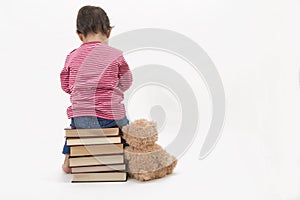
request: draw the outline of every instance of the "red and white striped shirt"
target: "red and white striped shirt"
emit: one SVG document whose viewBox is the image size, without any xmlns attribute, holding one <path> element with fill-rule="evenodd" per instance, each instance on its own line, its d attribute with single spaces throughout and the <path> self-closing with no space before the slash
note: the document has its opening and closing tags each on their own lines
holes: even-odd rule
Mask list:
<svg viewBox="0 0 300 200">
<path fill-rule="evenodd" d="M 107 45 L 101 42 L 88 42 L 82 44 L 80 47 L 74 50 L 67 56 L 64 68 L 63 69 L 60 74 L 61 86 L 64 91 L 70 95 L 71 106 L 67 110 L 67 114 L 68 118 L 83 116 L 94 116 L 106 119 L 117 120 L 124 118 L 126 114 L 124 106 L 122 102 L 124 98 L 124 92 L 132 85 L 132 75 L 128 65 L 125 60 L 121 51 Z"/>
</svg>

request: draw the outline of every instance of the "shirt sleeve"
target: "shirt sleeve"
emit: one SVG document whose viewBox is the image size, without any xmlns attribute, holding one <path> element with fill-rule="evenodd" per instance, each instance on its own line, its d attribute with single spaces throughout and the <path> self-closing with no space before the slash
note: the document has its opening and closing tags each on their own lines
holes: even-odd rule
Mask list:
<svg viewBox="0 0 300 200">
<path fill-rule="evenodd" d="M 119 60 L 119 70 L 118 74 L 119 82 L 119 88 L 124 92 L 129 89 L 132 83 L 132 74 L 126 61 L 122 55 L 118 60 Z"/>
<path fill-rule="evenodd" d="M 71 93 L 69 86 L 69 59 L 70 56 L 68 55 L 66 59 L 64 67 L 61 72 L 60 75 L 61 87 L 63 90 L 64 91 L 69 94 Z"/>
</svg>

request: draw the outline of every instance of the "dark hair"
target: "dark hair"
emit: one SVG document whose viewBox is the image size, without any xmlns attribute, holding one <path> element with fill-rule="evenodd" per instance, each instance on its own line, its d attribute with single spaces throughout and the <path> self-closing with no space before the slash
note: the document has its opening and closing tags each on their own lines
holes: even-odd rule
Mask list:
<svg viewBox="0 0 300 200">
<path fill-rule="evenodd" d="M 81 33 L 82 34 L 86 37 L 89 33 L 94 33 L 96 34 L 100 32 L 106 36 L 108 32 L 111 28 L 109 19 L 106 13 L 102 8 L 93 6 L 84 6 L 78 11 L 77 20 L 77 33 Z"/>
</svg>

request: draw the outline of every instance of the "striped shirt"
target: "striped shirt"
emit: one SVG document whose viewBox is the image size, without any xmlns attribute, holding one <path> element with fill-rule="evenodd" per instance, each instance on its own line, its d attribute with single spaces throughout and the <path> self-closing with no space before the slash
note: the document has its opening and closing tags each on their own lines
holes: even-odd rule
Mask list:
<svg viewBox="0 0 300 200">
<path fill-rule="evenodd" d="M 81 116 L 94 116 L 111 120 L 118 120 L 124 118 L 126 114 L 124 106 L 122 102 L 124 98 L 124 92 L 132 85 L 132 75 L 128 65 L 125 60 L 121 51 L 111 47 L 101 42 L 88 42 L 82 44 L 80 47 L 74 50 L 67 56 L 64 67 L 60 74 L 61 86 L 64 91 L 70 95 L 71 106 L 68 107 L 67 112 L 68 118 L 71 118 Z"/>
</svg>

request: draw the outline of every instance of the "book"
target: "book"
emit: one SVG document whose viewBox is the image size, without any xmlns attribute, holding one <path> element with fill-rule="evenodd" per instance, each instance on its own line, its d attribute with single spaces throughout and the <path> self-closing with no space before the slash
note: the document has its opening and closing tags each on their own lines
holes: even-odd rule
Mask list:
<svg viewBox="0 0 300 200">
<path fill-rule="evenodd" d="M 120 164 L 124 163 L 124 154 L 117 154 L 115 155 L 111 155 L 93 156 L 79 157 L 69 158 L 69 167 L 84 166 L 92 166 L 99 165 L 116 164 Z"/>
<path fill-rule="evenodd" d="M 87 145 L 100 144 L 117 143 L 121 143 L 121 136 L 111 136 L 109 137 L 105 137 L 87 138 L 67 138 L 67 146 L 82 145 Z"/>
<path fill-rule="evenodd" d="M 111 165 L 93 166 L 79 167 L 75 167 L 71 168 L 71 173 L 79 173 L 96 172 L 104 172 L 121 171 L 125 171 L 126 169 L 126 165 L 124 164 L 113 164 L 115 165 Z"/>
<path fill-rule="evenodd" d="M 119 135 L 119 128 L 114 128 L 96 129 L 74 129 L 66 128 L 65 131 L 65 137 L 93 137 L 110 136 L 115 136 Z"/>
<path fill-rule="evenodd" d="M 72 182 L 95 182 L 118 181 L 126 181 L 127 179 L 127 173 L 125 172 L 102 172 L 100 173 L 85 173 L 73 174 L 73 177 Z"/>
<path fill-rule="evenodd" d="M 95 145 L 77 146 L 71 146 L 70 149 L 70 155 L 71 157 L 80 156 L 99 155 L 112 154 L 119 154 L 123 153 L 123 144 L 121 143 L 117 144 L 109 144 Z"/>
</svg>

